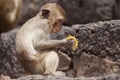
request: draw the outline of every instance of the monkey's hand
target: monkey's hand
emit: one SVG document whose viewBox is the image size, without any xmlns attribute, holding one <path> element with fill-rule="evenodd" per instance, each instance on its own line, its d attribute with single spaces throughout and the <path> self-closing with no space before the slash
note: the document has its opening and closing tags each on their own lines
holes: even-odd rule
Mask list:
<svg viewBox="0 0 120 80">
<path fill-rule="evenodd" d="M 61 40 L 43 40 L 38 42 L 40 43 L 36 43 L 36 49 L 51 49 L 56 48 L 62 46 L 72 46 L 72 49 L 75 50 L 76 50 L 78 46 L 78 42 L 76 38 L 72 36 L 70 36 L 66 38 Z"/>
<path fill-rule="evenodd" d="M 66 39 L 72 41 L 73 42 L 72 46 L 72 50 L 75 51 L 78 47 L 78 40 L 73 36 L 69 35 Z"/>
</svg>

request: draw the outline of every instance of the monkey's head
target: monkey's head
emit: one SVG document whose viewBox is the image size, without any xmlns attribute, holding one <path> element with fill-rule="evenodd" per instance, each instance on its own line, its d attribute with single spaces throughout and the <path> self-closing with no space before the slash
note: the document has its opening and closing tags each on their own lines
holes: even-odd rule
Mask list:
<svg viewBox="0 0 120 80">
<path fill-rule="evenodd" d="M 60 31 L 62 27 L 62 23 L 64 22 L 65 18 L 65 13 L 62 7 L 56 3 L 48 3 L 44 5 L 41 9 L 42 14 L 41 15 L 45 18 L 49 20 L 50 20 L 50 22 L 52 25 L 51 31 L 52 33 L 56 33 Z"/>
</svg>

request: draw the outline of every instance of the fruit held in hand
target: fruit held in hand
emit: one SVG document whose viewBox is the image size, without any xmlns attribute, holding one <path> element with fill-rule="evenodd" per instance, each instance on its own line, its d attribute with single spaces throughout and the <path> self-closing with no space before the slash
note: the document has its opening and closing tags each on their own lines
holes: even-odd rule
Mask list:
<svg viewBox="0 0 120 80">
<path fill-rule="evenodd" d="M 78 48 L 78 40 L 73 36 L 70 35 L 65 39 L 69 40 L 70 40 L 70 39 L 74 41 L 72 48 L 73 52 L 74 51 Z"/>
</svg>

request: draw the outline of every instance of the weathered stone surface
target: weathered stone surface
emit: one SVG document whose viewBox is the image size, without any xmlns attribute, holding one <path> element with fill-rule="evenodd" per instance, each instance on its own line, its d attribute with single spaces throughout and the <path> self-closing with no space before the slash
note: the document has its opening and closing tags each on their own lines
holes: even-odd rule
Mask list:
<svg viewBox="0 0 120 80">
<path fill-rule="evenodd" d="M 111 75 L 107 75 L 96 77 L 84 77 L 74 78 L 66 77 L 62 77 L 48 76 L 49 77 L 38 75 L 31 75 L 19 78 L 17 79 L 20 80 L 37 80 L 41 79 L 46 80 L 120 80 L 120 75 L 119 77 L 120 74 L 109 74 Z"/>
<path fill-rule="evenodd" d="M 77 25 L 73 25 L 70 29 L 70 27 L 63 27 L 62 31 L 58 34 L 56 35 L 52 35 L 53 38 L 61 39 L 66 37 L 70 34 L 76 36 L 79 41 L 79 46 L 78 50 L 74 52 L 70 49 L 65 47 L 60 48 L 61 51 L 67 54 L 71 57 L 73 64 L 72 62 L 71 70 L 66 72 L 67 74 L 71 74 L 67 76 L 76 77 L 85 76 L 89 77 L 94 76 L 100 76 L 106 74 L 115 73 L 119 73 L 120 71 L 120 20 L 112 20 L 114 21 L 109 21 L 94 23 Z M 17 77 L 23 72 L 24 72 L 22 67 L 20 65 L 16 57 L 15 46 L 15 36 L 18 30 L 19 29 L 15 29 L 6 33 L 2 33 L 0 36 L 0 41 L 1 39 L 0 46 L 0 74 L 6 74 L 12 77 Z M 69 66 L 69 65 L 70 64 L 66 65 Z M 64 62 L 63 60 L 62 62 Z"/>
<path fill-rule="evenodd" d="M 101 65 L 103 65 L 102 59 L 99 58 L 93 55 L 89 55 L 85 53 L 82 53 L 80 57 L 76 56 L 78 57 L 74 57 L 73 61 L 74 63 L 74 69 L 77 73 L 76 77 L 77 75 L 77 77 L 82 76 L 95 76 L 98 75 L 96 76 L 104 74 L 104 70 L 103 70 Z"/>
<path fill-rule="evenodd" d="M 64 77 L 48 76 L 38 75 L 31 75 L 23 76 L 17 79 L 10 79 L 10 77 L 8 76 L 0 76 L 0 80 L 120 80 L 120 75 L 119 77 L 120 74 L 108 74 L 110 75 L 105 75 L 97 77 L 80 77 L 76 78 Z"/>
<path fill-rule="evenodd" d="M 119 64 L 115 63 L 117 62 L 112 62 L 114 61 L 107 59 L 109 58 L 104 58 L 104 59 L 94 55 L 89 55 L 85 53 L 82 53 L 80 57 L 76 56 L 78 57 L 74 57 L 73 61 L 74 63 L 74 70 L 76 71 L 76 75 L 77 77 L 82 76 L 90 77 L 91 76 L 98 76 L 102 75 L 107 74 L 118 72 L 120 71 L 119 68 Z"/>
<path fill-rule="evenodd" d="M 73 55 L 71 56 L 73 59 L 73 68 L 76 73 L 76 76 L 99 76 L 103 74 L 107 74 L 111 73 L 120 72 L 120 55 L 119 57 L 120 51 L 120 29 L 119 20 L 114 21 L 114 20 L 112 21 L 100 22 L 96 23 L 92 23 L 84 25 L 73 25 L 71 29 L 66 29 L 65 26 L 63 30 L 59 35 L 63 36 L 61 37 L 66 37 L 70 32 L 74 33 L 71 35 L 75 35 L 78 38 L 79 42 L 79 49 L 75 52 L 71 51 L 71 50 L 66 48 L 62 48 L 61 50 L 66 51 L 69 55 Z M 62 38 L 57 36 L 56 36 L 58 38 Z M 75 30 L 75 34 L 74 32 Z M 64 30 L 65 29 L 67 30 Z"/>
<path fill-rule="evenodd" d="M 33 75 L 25 76 L 23 77 L 17 79 L 19 80 L 37 80 L 41 79 L 46 80 L 119 80 L 120 79 L 120 75 L 119 77 L 120 74 L 110 74 L 111 75 L 107 75 L 96 77 L 84 77 L 74 78 L 66 77 L 62 77 L 48 76 L 48 77 L 40 75 Z"/>
<path fill-rule="evenodd" d="M 58 70 L 62 71 L 60 70 L 64 71 L 62 70 L 68 70 L 71 63 L 71 58 L 66 54 L 60 51 L 58 51 L 59 58 L 60 62 L 59 63 Z"/>
<path fill-rule="evenodd" d="M 19 29 L 15 29 L 11 31 L 8 31 L 10 32 L 0 34 L 0 74 L 8 75 L 12 77 L 16 77 L 21 76 L 21 72 L 22 74 L 24 70 L 23 69 L 18 61 L 17 57 L 16 59 L 15 43 L 15 37 L 18 30 Z"/>
</svg>

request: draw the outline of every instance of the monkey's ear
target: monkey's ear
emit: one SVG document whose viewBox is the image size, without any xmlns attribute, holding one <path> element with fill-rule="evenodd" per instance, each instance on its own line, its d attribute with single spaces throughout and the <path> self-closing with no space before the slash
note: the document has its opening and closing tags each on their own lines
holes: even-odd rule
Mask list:
<svg viewBox="0 0 120 80">
<path fill-rule="evenodd" d="M 50 13 L 50 11 L 46 9 L 43 9 L 42 11 L 42 15 L 44 18 L 48 18 Z"/>
</svg>

